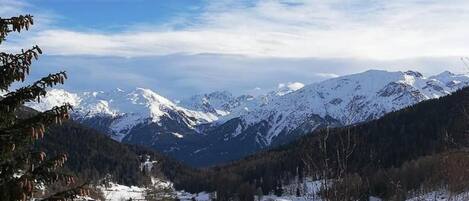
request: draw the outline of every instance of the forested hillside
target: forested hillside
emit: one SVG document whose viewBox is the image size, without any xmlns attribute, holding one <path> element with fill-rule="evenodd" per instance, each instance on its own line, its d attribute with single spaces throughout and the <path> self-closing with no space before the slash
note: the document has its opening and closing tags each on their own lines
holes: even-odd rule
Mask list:
<svg viewBox="0 0 469 201">
<path fill-rule="evenodd" d="M 333 182 L 322 195 L 333 200 L 339 199 L 364 198 L 371 196 L 400 200 L 404 198 L 409 192 L 429 190 L 444 187 L 455 191 L 468 190 L 469 173 L 467 168 L 469 163 L 468 144 L 469 118 L 469 89 L 465 88 L 450 95 L 438 99 L 426 101 L 399 111 L 391 113 L 380 119 L 365 123 L 342 128 L 326 129 L 313 133 L 291 144 L 269 151 L 259 153 L 228 165 L 214 168 L 211 176 L 202 176 L 205 180 L 194 177 L 190 182 L 209 182 L 213 189 L 216 189 L 221 200 L 231 197 L 251 197 L 261 190 L 263 194 L 273 193 L 282 195 L 282 186 L 298 178 L 311 177 L 318 179 L 326 178 Z M 187 189 L 198 185 L 187 185 Z"/>
<path fill-rule="evenodd" d="M 48 154 L 63 153 L 65 152 L 69 154 L 69 161 L 65 167 L 79 175 L 83 179 L 89 182 L 94 183 L 102 179 L 109 174 L 114 182 L 126 185 L 143 185 L 147 179 L 140 170 L 140 163 L 139 156 L 144 155 L 150 155 L 151 159 L 158 162 L 153 174 L 164 179 L 175 179 L 178 175 L 183 176 L 197 170 L 187 167 L 172 159 L 168 158 L 149 149 L 137 146 L 123 144 L 115 141 L 103 134 L 93 129 L 71 121 L 58 126 L 51 127 L 45 138 L 36 145 L 42 147 Z"/>
</svg>

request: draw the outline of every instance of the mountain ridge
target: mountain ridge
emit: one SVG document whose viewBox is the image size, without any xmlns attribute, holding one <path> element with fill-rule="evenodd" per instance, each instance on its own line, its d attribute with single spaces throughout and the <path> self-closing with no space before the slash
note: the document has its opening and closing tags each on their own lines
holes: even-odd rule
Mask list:
<svg viewBox="0 0 469 201">
<path fill-rule="evenodd" d="M 469 74 L 456 74 L 446 71 L 428 78 L 416 71 L 392 72 L 377 70 L 370 70 L 365 72 L 338 77 L 307 85 L 292 83 L 281 86 L 278 90 L 259 96 L 251 96 L 247 95 L 235 96 L 226 91 L 196 95 L 177 104 L 147 89 L 138 88 L 129 92 L 118 90 L 111 92 L 85 92 L 81 96 L 61 90 L 56 91 L 58 95 L 46 96 L 43 103 L 48 107 L 53 103 L 59 103 L 56 97 L 63 97 L 64 101 L 70 99 L 77 111 L 73 116 L 79 121 L 110 134 L 113 139 L 127 143 L 149 146 L 191 164 L 202 165 L 213 164 L 237 159 L 261 149 L 286 143 L 319 128 L 343 126 L 379 118 L 385 114 L 423 101 L 447 95 L 469 84 Z M 41 108 L 41 104 L 31 106 L 36 109 Z M 80 105 L 84 101 L 85 105 Z"/>
</svg>

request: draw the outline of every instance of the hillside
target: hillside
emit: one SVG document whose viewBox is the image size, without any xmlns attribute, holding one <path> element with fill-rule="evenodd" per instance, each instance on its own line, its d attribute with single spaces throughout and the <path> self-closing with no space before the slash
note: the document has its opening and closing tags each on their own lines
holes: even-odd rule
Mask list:
<svg viewBox="0 0 469 201">
<path fill-rule="evenodd" d="M 140 170 L 140 166 L 139 155 L 150 155 L 151 159 L 158 162 L 154 170 L 153 175 L 162 179 L 175 180 L 197 170 L 189 168 L 174 160 L 146 148 L 133 145 L 122 144 L 111 139 L 104 134 L 75 122 L 70 121 L 58 126 L 50 127 L 44 139 L 35 145 L 40 149 L 45 150 L 48 155 L 54 155 L 58 153 L 68 153 L 69 159 L 65 165 L 66 168 L 77 174 L 81 178 L 92 183 L 98 182 L 109 174 L 114 182 L 126 185 L 143 185 L 148 180 Z"/>
<path fill-rule="evenodd" d="M 259 153 L 227 165 L 213 168 L 217 177 L 210 182 L 218 191 L 219 195 L 238 196 L 251 195 L 261 189 L 264 194 L 273 193 L 282 194 L 282 186 L 306 177 L 318 179 L 325 178 L 332 179 L 342 178 L 336 181 L 356 182 L 335 185 L 336 188 L 347 186 L 351 187 L 347 190 L 348 196 L 357 196 L 361 197 L 374 196 L 390 199 L 394 196 L 405 196 L 412 191 L 434 190 L 445 186 L 457 192 L 469 190 L 467 166 L 469 162 L 467 149 L 469 142 L 469 116 L 467 112 L 469 108 L 469 88 L 465 88 L 451 95 L 436 99 L 423 102 L 386 115 L 379 119 L 364 123 L 341 128 L 324 129 L 308 135 L 288 145 L 269 151 Z M 399 189 L 395 189 L 393 182 L 399 182 Z M 238 186 L 243 186 L 242 191 Z"/>
</svg>

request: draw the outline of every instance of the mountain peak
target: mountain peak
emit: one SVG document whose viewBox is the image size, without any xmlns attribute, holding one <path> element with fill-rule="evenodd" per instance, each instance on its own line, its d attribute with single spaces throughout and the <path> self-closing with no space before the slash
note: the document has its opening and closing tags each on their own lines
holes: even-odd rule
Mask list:
<svg viewBox="0 0 469 201">
<path fill-rule="evenodd" d="M 375 69 L 369 69 L 371 70 L 367 70 L 361 73 L 352 74 L 352 75 L 356 75 L 373 76 L 388 76 L 394 74 L 402 74 L 415 77 L 419 77 L 420 78 L 424 76 L 420 73 L 420 72 L 412 70 L 408 70 L 403 72 L 401 71 L 391 71 Z M 347 76 L 346 74 L 345 78 Z"/>
<path fill-rule="evenodd" d="M 76 94 L 75 93 L 71 93 L 63 89 L 53 89 L 49 90 L 46 97 L 41 97 L 41 102 L 27 103 L 26 105 L 31 107 L 31 106 L 35 109 L 41 111 L 45 111 L 50 109 L 55 106 L 59 106 L 68 103 L 73 106 L 77 105 L 82 101 L 80 97 Z"/>
<path fill-rule="evenodd" d="M 447 71 L 444 71 L 434 76 L 435 77 L 450 77 L 455 75 L 457 75 L 451 72 L 446 70 Z"/>
<path fill-rule="evenodd" d="M 353 75 L 359 74 L 366 75 L 373 75 L 386 74 L 393 73 L 393 72 L 385 70 L 375 69 L 371 69 L 364 71 L 364 72 L 352 74 Z M 347 76 L 346 74 L 345 76 Z M 342 77 L 341 75 L 340 77 Z"/>
<path fill-rule="evenodd" d="M 159 105 L 176 106 L 175 105 L 173 102 L 166 98 L 158 94 L 150 89 L 142 88 L 136 88 L 135 91 L 130 93 L 129 95 L 130 97 L 129 98 L 133 101 L 138 101 L 139 96 L 143 96 L 141 97 L 145 98 L 145 103 L 147 104 L 154 105 L 158 104 Z"/>
<path fill-rule="evenodd" d="M 407 71 L 403 73 L 410 76 L 411 76 L 420 78 L 424 76 L 419 72 L 410 70 Z"/>
</svg>

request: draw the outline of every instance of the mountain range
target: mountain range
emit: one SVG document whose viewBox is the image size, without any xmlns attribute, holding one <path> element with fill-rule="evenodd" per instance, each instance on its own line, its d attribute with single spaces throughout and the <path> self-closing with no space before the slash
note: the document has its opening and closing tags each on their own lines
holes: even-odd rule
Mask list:
<svg viewBox="0 0 469 201">
<path fill-rule="evenodd" d="M 276 90 L 260 96 L 242 95 L 236 96 L 226 91 L 195 95 L 176 103 L 160 95 L 149 89 L 137 88 L 131 91 L 119 90 L 74 93 L 60 89 L 51 90 L 41 102 L 27 105 L 35 109 L 42 110 L 67 102 L 74 106 L 73 119 L 101 131 L 117 141 L 125 143 L 143 145 L 163 152 L 193 166 L 207 166 L 235 160 L 259 150 L 287 143 L 320 128 L 345 126 L 376 119 L 386 114 L 426 100 L 445 96 L 469 84 L 469 74 L 454 74 L 448 71 L 432 76 L 426 77 L 416 71 L 394 72 L 370 70 L 362 73 L 343 76 L 312 84 L 290 83 L 282 85 Z"/>
</svg>

